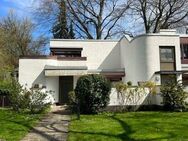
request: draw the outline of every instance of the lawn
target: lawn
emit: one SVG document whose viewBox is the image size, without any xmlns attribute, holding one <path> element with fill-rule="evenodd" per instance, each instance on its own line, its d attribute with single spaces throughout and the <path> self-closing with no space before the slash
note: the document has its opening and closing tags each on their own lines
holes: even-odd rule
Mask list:
<svg viewBox="0 0 188 141">
<path fill-rule="evenodd" d="M 13 141 L 18 141 L 24 137 L 28 132 L 36 123 L 39 119 L 42 116 L 38 114 L 33 115 L 25 114 L 19 114 L 10 110 L 11 109 L 0 109 L 0 140 Z"/>
<path fill-rule="evenodd" d="M 180 113 L 158 112 L 127 112 L 129 113 L 117 114 L 112 114 L 89 115 L 81 115 L 81 120 L 76 120 L 73 115 L 69 130 L 68 141 L 169 141 L 167 140 L 174 141 L 188 141 L 188 113 Z"/>
</svg>

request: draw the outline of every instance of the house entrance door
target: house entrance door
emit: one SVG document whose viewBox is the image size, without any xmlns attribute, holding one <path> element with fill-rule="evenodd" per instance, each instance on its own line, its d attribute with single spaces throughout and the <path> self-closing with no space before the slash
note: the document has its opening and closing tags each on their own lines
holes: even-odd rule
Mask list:
<svg viewBox="0 0 188 141">
<path fill-rule="evenodd" d="M 73 76 L 60 76 L 59 79 L 59 103 L 62 104 L 67 104 L 68 102 L 68 93 L 73 90 Z"/>
</svg>

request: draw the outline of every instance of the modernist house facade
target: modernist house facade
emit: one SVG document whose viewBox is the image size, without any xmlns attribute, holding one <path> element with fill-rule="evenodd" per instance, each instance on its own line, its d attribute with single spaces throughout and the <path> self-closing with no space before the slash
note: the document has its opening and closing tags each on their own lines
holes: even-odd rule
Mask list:
<svg viewBox="0 0 188 141">
<path fill-rule="evenodd" d="M 133 85 L 137 85 L 142 82 L 149 81 L 154 81 L 158 86 L 168 81 L 171 75 L 176 76 L 177 80 L 183 80 L 186 85 L 188 78 L 188 36 L 176 34 L 176 30 L 161 30 L 160 33 L 142 35 L 132 38 L 128 36 L 124 36 L 119 40 L 78 40 L 56 39 L 50 39 L 50 55 L 46 56 L 26 56 L 20 57 L 19 64 L 19 80 L 20 84 L 25 86 L 28 88 L 41 88 L 45 91 L 51 93 L 56 103 L 66 104 L 68 92 L 74 89 L 77 81 L 80 76 L 87 74 L 101 74 L 107 77 L 111 82 L 120 81 L 126 82 L 131 81 Z"/>
</svg>

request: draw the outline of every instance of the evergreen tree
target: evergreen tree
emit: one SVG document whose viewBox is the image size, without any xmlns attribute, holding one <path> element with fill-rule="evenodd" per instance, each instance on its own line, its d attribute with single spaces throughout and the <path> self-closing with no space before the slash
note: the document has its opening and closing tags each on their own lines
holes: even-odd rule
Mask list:
<svg viewBox="0 0 188 141">
<path fill-rule="evenodd" d="M 52 29 L 52 31 L 54 38 L 67 39 L 72 38 L 72 36 L 74 33 L 73 32 L 73 31 L 70 32 L 72 35 L 70 35 L 69 34 L 68 26 L 66 9 L 66 2 L 64 0 L 60 0 L 62 1 L 59 4 L 59 12 L 57 20 Z M 73 28 L 72 26 L 71 28 Z"/>
<path fill-rule="evenodd" d="M 71 39 L 75 39 L 75 35 L 73 26 L 73 22 L 71 21 L 69 29 L 69 38 Z"/>
</svg>

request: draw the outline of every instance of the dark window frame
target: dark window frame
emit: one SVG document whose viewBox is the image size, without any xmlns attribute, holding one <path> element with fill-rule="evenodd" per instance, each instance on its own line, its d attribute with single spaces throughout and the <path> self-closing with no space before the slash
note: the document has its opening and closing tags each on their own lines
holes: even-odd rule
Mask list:
<svg viewBox="0 0 188 141">
<path fill-rule="evenodd" d="M 176 57 L 175 46 L 159 46 L 159 52 L 160 66 L 160 70 L 162 70 L 161 67 L 162 62 L 163 64 L 167 63 L 165 64 L 169 63 L 173 63 L 173 67 L 174 69 L 172 70 L 176 70 Z M 171 49 L 173 54 L 172 53 L 173 57 L 173 61 L 165 61 L 161 59 L 161 49 Z"/>
<path fill-rule="evenodd" d="M 187 53 L 187 57 L 184 56 L 185 47 L 187 47 L 188 48 L 188 43 L 181 43 L 180 45 L 181 55 L 181 59 L 184 60 L 188 60 L 188 52 Z M 188 49 L 186 50 L 188 51 Z"/>
<path fill-rule="evenodd" d="M 175 60 L 175 56 L 174 51 L 175 53 L 175 48 L 172 46 L 160 46 L 160 62 L 164 63 L 163 62 L 165 63 L 172 62 L 176 61 Z M 171 49 L 173 53 L 172 55 L 173 59 L 172 57 L 173 61 L 165 60 L 167 61 L 162 60 L 161 57 L 161 49 Z"/>
<path fill-rule="evenodd" d="M 82 52 L 83 48 L 50 48 L 51 54 L 51 55 L 55 56 L 70 57 L 81 57 L 82 56 Z"/>
</svg>

